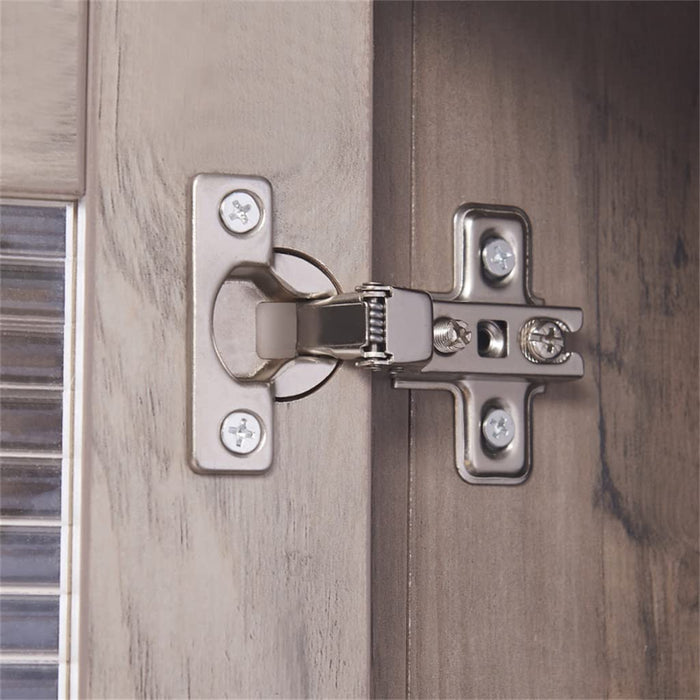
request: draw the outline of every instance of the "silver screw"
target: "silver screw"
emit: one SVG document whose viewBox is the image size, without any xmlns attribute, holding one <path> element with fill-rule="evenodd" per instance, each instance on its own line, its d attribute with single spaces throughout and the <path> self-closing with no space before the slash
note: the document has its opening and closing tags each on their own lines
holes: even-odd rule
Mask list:
<svg viewBox="0 0 700 700">
<path fill-rule="evenodd" d="M 527 323 L 523 328 L 522 339 L 523 351 L 527 358 L 534 362 L 550 363 L 556 361 L 561 356 L 564 349 L 564 335 L 561 327 L 556 322 L 540 319 L 536 319 Z"/>
<path fill-rule="evenodd" d="M 433 327 L 433 343 L 436 350 L 443 353 L 452 354 L 465 348 L 467 344 L 471 341 L 472 333 L 467 323 L 461 320 L 449 318 L 440 318 L 435 323 Z"/>
<path fill-rule="evenodd" d="M 515 436 L 515 424 L 510 414 L 506 411 L 502 409 L 491 409 L 482 421 L 482 432 L 488 446 L 493 449 L 499 450 L 505 448 L 511 443 Z"/>
<path fill-rule="evenodd" d="M 256 199 L 249 193 L 241 190 L 232 192 L 225 196 L 221 202 L 220 207 L 220 216 L 223 223 L 229 231 L 239 234 L 244 234 L 253 230 L 258 224 L 262 215 L 260 206 Z"/>
<path fill-rule="evenodd" d="M 260 420 L 253 414 L 242 410 L 231 412 L 224 420 L 221 426 L 221 441 L 230 452 L 237 454 L 246 455 L 254 451 L 261 443 L 263 432 Z"/>
<path fill-rule="evenodd" d="M 491 237 L 485 244 L 482 249 L 482 264 L 487 276 L 495 280 L 499 280 L 504 278 L 511 273 L 515 266 L 515 255 L 512 247 L 510 243 L 501 237 Z"/>
</svg>

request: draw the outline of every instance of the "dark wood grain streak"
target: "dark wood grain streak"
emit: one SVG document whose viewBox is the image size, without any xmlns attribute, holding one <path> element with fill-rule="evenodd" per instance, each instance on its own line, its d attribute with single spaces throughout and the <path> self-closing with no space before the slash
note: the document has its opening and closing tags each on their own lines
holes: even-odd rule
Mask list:
<svg viewBox="0 0 700 700">
<path fill-rule="evenodd" d="M 432 289 L 448 287 L 451 276 L 451 214 L 462 201 L 481 201 L 522 205 L 534 222 L 534 290 L 552 303 L 583 306 L 586 323 L 578 341 L 587 363 L 584 381 L 552 387 L 535 405 L 533 477 L 521 488 L 480 488 L 461 483 L 453 469 L 451 399 L 446 395 L 415 392 L 406 470 L 413 480 L 409 535 L 409 697 L 698 697 L 698 406 L 697 5 L 677 3 L 415 3 L 414 239 L 411 283 Z M 397 504 L 405 503 L 405 484 L 400 481 L 393 497 Z M 402 650 L 396 650 L 396 664 L 403 669 Z"/>
</svg>

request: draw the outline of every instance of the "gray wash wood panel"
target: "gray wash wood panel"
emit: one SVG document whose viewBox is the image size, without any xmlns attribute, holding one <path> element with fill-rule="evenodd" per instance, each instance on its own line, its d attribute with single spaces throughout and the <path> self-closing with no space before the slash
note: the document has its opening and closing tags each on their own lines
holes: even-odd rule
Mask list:
<svg viewBox="0 0 700 700">
<path fill-rule="evenodd" d="M 365 373 L 342 370 L 321 391 L 299 403 L 279 405 L 274 466 L 265 476 L 207 477 L 194 474 L 187 465 L 187 336 L 190 179 L 199 171 L 263 174 L 273 183 L 276 243 L 304 250 L 328 265 L 346 288 L 369 278 L 371 175 L 371 7 L 367 2 L 294 4 L 207 2 L 169 3 L 96 3 L 91 7 L 87 208 L 89 248 L 86 478 L 81 695 L 88 697 L 360 697 L 369 693 L 370 383 Z"/>
<path fill-rule="evenodd" d="M 578 343 L 587 361 L 586 378 L 580 383 L 554 386 L 535 404 L 534 471 L 526 485 L 508 489 L 464 485 L 454 471 L 451 397 L 414 391 L 408 427 L 410 434 L 409 485 L 399 478 L 394 492 L 383 491 L 388 503 L 404 505 L 408 494 L 408 573 L 404 613 L 407 647 L 381 651 L 384 668 L 373 673 L 379 694 L 419 697 L 698 697 L 698 353 L 697 64 L 697 4 L 415 3 L 412 22 L 386 29 L 401 32 L 405 46 L 413 46 L 412 106 L 393 116 L 396 123 L 413 122 L 412 194 L 402 172 L 394 174 L 398 207 L 404 212 L 408 196 L 413 214 L 410 280 L 399 257 L 400 281 L 432 289 L 448 287 L 452 269 L 451 214 L 461 201 L 520 204 L 534 221 L 534 289 L 551 303 L 582 305 L 586 324 Z M 407 548 L 404 529 L 375 546 L 375 557 L 394 547 Z M 395 80 L 405 86 L 405 57 L 398 51 L 394 60 Z M 375 581 L 373 592 L 380 597 L 387 587 Z M 379 597 L 374 608 L 395 609 Z"/>
<path fill-rule="evenodd" d="M 0 5 L 0 190 L 3 196 L 55 197 L 76 198 L 84 192 L 85 93 L 87 2 L 80 0 L 44 0 L 29 2 L 4 0 Z"/>
</svg>

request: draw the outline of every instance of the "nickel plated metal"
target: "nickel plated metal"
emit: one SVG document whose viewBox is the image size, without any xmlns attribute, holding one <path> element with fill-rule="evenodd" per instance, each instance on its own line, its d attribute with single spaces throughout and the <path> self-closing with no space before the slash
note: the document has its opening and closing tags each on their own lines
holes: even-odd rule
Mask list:
<svg viewBox="0 0 700 700">
<path fill-rule="evenodd" d="M 569 347 L 569 336 L 581 328 L 584 316 L 580 308 L 546 306 L 530 290 L 531 226 L 525 213 L 514 207 L 463 204 L 454 215 L 454 274 L 452 288 L 446 292 L 427 292 L 371 282 L 343 294 L 328 271 L 305 254 L 273 249 L 271 229 L 272 201 L 270 185 L 265 179 L 203 175 L 194 180 L 193 269 L 192 461 L 198 472 L 251 472 L 267 470 L 272 461 L 273 401 L 299 398 L 319 388 L 343 360 L 390 375 L 396 388 L 450 391 L 455 401 L 455 467 L 462 479 L 473 484 L 521 484 L 532 467 L 531 402 L 548 381 L 574 380 L 583 376 L 583 358 Z M 237 190 L 250 192 L 261 209 L 254 233 L 240 235 L 221 223 L 219 212 L 228 195 Z M 222 444 L 219 434 L 222 421 L 233 411 L 250 411 L 260 422 L 260 444 L 242 455 L 240 447 Z M 222 297 L 233 300 L 236 317 L 255 327 L 254 347 L 240 349 L 241 326 L 233 329 L 230 344 L 209 326 Z M 498 256 L 507 252 L 507 275 L 497 276 L 483 264 L 499 241 Z M 230 292 L 231 281 L 252 284 L 257 294 Z M 249 419 L 244 430 L 234 430 L 235 440 L 249 439 Z"/>
</svg>

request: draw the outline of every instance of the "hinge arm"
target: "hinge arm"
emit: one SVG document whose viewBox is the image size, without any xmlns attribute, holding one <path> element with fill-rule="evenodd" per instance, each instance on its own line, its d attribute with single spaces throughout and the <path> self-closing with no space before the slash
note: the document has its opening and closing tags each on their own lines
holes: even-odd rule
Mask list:
<svg viewBox="0 0 700 700">
<path fill-rule="evenodd" d="M 318 300 L 299 300 L 295 302 L 261 302 L 257 308 L 257 352 L 261 358 L 269 360 L 288 360 L 299 356 L 332 357 L 396 375 L 436 380 L 464 376 L 511 376 L 536 380 L 577 378 L 583 374 L 581 357 L 569 349 L 569 335 L 582 327 L 581 309 L 510 304 L 491 304 L 462 301 L 443 302 L 434 300 L 429 292 L 369 283 L 361 286 L 353 293 L 340 294 Z M 537 329 L 544 324 L 552 329 L 550 357 L 532 354 L 532 338 L 543 334 Z"/>
<path fill-rule="evenodd" d="M 432 357 L 432 300 L 427 292 L 403 289 L 369 283 L 361 286 L 353 293 L 340 294 L 318 300 L 300 300 L 295 303 L 263 302 L 257 306 L 257 352 L 263 359 L 290 359 L 297 355 L 324 356 L 353 361 L 360 365 L 376 369 L 425 364 Z M 279 334 L 283 332 L 288 340 L 280 343 Z"/>
</svg>

